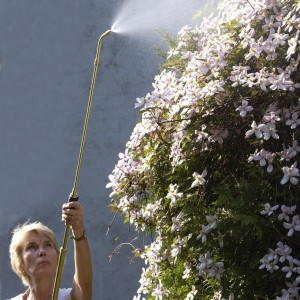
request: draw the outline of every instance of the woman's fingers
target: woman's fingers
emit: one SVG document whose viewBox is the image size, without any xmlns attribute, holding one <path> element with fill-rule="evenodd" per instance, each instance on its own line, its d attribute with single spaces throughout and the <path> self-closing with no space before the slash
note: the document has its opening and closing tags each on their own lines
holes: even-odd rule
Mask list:
<svg viewBox="0 0 300 300">
<path fill-rule="evenodd" d="M 73 229 L 78 227 L 78 228 L 82 227 L 83 221 L 83 211 L 82 207 L 80 203 L 76 201 L 73 202 L 68 202 L 63 204 L 62 209 L 62 221 L 67 225 L 72 226 Z"/>
</svg>

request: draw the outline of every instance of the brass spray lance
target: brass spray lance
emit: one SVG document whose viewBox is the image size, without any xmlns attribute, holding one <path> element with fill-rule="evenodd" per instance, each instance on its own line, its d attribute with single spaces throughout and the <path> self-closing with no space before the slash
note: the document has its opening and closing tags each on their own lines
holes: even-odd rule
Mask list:
<svg viewBox="0 0 300 300">
<path fill-rule="evenodd" d="M 97 75 L 100 54 L 102 42 L 105 36 L 109 35 L 113 31 L 108 30 L 100 36 L 97 47 L 93 73 L 88 102 L 86 114 L 84 124 L 79 154 L 76 170 L 73 188 L 69 198 L 69 202 L 74 201 L 78 201 L 79 198 L 77 194 L 77 188 L 79 177 L 82 158 L 85 144 L 85 140 L 87 131 L 90 114 L 91 107 L 93 100 L 94 89 Z M 60 249 L 58 263 L 56 271 L 55 280 L 54 286 L 52 294 L 52 300 L 57 300 L 63 271 L 66 253 L 67 249 L 66 244 L 67 246 L 67 238 L 68 240 L 70 226 L 66 225 L 64 235 L 62 247 Z"/>
</svg>

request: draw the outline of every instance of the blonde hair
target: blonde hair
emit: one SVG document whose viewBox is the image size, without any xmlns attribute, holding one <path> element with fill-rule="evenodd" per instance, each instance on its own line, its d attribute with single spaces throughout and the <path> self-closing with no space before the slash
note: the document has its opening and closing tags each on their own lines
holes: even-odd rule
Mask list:
<svg viewBox="0 0 300 300">
<path fill-rule="evenodd" d="M 52 242 L 57 253 L 59 252 L 58 248 L 58 244 L 55 236 L 52 230 L 46 226 L 39 222 L 35 222 L 31 223 L 26 222 L 25 224 L 19 225 L 14 229 L 12 233 L 12 237 L 9 249 L 11 265 L 13 270 L 21 279 L 24 285 L 27 286 L 29 285 L 29 276 L 24 272 L 23 265 L 24 264 L 22 254 L 23 248 L 25 244 L 26 239 L 30 233 L 34 232 L 46 236 Z"/>
</svg>

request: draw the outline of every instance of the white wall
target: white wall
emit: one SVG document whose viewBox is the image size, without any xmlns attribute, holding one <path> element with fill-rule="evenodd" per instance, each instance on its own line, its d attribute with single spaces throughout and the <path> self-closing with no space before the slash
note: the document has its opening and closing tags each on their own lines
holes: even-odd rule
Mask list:
<svg viewBox="0 0 300 300">
<path fill-rule="evenodd" d="M 1 194 L 0 217 L 0 299 L 14 296 L 24 290 L 19 278 L 10 270 L 8 248 L 12 229 L 19 223 L 29 219 L 42 221 L 56 232 L 59 242 L 63 237 L 64 226 L 60 220 L 61 206 L 67 199 L 73 185 L 74 177 L 91 79 L 97 42 L 100 35 L 111 26 L 122 0 L 0 0 L 0 188 Z M 130 264 L 129 259 L 131 249 L 123 247 L 110 263 L 108 257 L 119 243 L 127 241 L 136 236 L 133 230 L 129 231 L 121 217 L 117 218 L 108 236 L 106 232 L 113 215 L 110 210 L 109 190 L 105 189 L 107 178 L 118 159 L 117 154 L 123 150 L 136 121 L 135 99 L 151 91 L 154 74 L 158 73 L 159 60 L 150 47 L 152 42 L 133 37 L 113 34 L 104 39 L 101 54 L 101 59 L 80 177 L 78 192 L 85 210 L 86 226 L 92 251 L 94 270 L 94 300 L 132 299 L 138 286 L 141 263 Z M 62 285 L 70 287 L 73 270 L 72 257 L 72 243 L 69 241 L 66 265 Z"/>
</svg>

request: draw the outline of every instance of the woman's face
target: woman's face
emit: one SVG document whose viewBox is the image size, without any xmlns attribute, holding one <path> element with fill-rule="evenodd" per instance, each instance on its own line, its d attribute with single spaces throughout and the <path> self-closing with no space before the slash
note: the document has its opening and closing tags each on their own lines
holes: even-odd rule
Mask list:
<svg viewBox="0 0 300 300">
<path fill-rule="evenodd" d="M 25 241 L 22 253 L 24 266 L 23 267 L 25 272 L 30 278 L 47 277 L 51 278 L 55 276 L 56 269 L 57 263 L 57 253 L 53 244 L 49 238 L 43 234 L 39 234 L 35 232 L 30 232 Z"/>
</svg>

